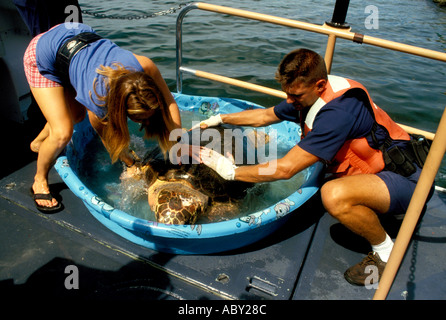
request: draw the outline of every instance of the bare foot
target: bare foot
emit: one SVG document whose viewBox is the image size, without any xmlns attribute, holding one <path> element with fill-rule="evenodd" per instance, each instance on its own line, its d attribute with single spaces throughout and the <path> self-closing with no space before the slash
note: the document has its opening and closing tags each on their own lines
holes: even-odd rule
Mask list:
<svg viewBox="0 0 446 320">
<path fill-rule="evenodd" d="M 40 183 L 34 182 L 33 186 L 32 187 L 32 191 L 36 194 L 50 194 L 49 188 L 47 184 L 45 183 Z M 52 197 L 52 200 L 46 200 L 36 199 L 35 202 L 40 206 L 49 207 L 47 208 L 55 207 L 59 204 L 58 203 L 56 199 Z"/>
<path fill-rule="evenodd" d="M 40 146 L 42 142 L 43 141 L 37 141 L 35 140 L 31 142 L 30 147 L 31 151 L 36 152 L 34 153 L 38 153 L 40 148 Z"/>
</svg>

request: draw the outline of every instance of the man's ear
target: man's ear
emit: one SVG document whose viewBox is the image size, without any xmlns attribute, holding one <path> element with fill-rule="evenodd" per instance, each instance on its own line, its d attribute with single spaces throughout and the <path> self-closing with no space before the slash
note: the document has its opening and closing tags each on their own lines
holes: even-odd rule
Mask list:
<svg viewBox="0 0 446 320">
<path fill-rule="evenodd" d="M 321 79 L 316 82 L 316 88 L 319 94 L 322 94 L 323 93 L 325 89 L 327 84 L 327 80 L 325 79 Z"/>
</svg>

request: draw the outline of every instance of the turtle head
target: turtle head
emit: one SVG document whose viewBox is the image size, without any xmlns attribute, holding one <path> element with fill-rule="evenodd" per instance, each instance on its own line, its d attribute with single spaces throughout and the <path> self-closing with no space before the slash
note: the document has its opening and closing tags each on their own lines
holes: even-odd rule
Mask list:
<svg viewBox="0 0 446 320">
<path fill-rule="evenodd" d="M 147 163 L 141 166 L 142 177 L 143 175 L 144 179 L 149 186 L 151 185 L 157 180 L 158 176 L 158 172 L 154 170 L 154 168 L 149 164 L 151 163 Z"/>
<path fill-rule="evenodd" d="M 167 165 L 167 161 L 164 157 L 162 153 L 160 148 L 157 146 L 148 150 L 144 156 L 141 165 L 141 171 L 146 182 L 150 186 L 155 182 L 163 170 Z"/>
</svg>

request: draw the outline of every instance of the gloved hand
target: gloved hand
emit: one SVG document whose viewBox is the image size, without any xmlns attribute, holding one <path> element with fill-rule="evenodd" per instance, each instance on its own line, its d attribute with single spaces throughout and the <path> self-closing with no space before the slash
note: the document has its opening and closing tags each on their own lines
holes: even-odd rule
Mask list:
<svg viewBox="0 0 446 320">
<path fill-rule="evenodd" d="M 185 128 L 178 128 L 173 130 L 172 130 L 169 137 L 172 141 L 176 139 L 177 143 L 173 145 L 169 151 L 169 159 L 172 164 L 176 165 L 187 164 L 191 163 L 190 158 L 192 156 L 192 163 L 196 164 L 200 163 L 199 154 L 200 146 L 194 146 L 190 145 L 189 138 L 189 134 Z"/>
<path fill-rule="evenodd" d="M 213 116 L 212 116 L 209 118 L 205 120 L 204 120 L 197 124 L 193 126 L 190 130 L 193 130 L 200 127 L 204 129 L 210 127 L 218 126 L 219 125 L 223 123 L 221 118 L 220 114 L 218 114 Z"/>
<path fill-rule="evenodd" d="M 195 146 L 179 142 L 173 146 L 169 151 L 169 159 L 171 163 L 175 165 L 188 164 L 192 163 L 193 164 L 198 164 L 201 162 L 200 158 L 200 146 Z"/>
<path fill-rule="evenodd" d="M 215 171 L 223 178 L 226 180 L 234 180 L 235 172 L 236 167 L 234 163 L 234 158 L 230 155 L 226 157 L 219 153 L 211 149 L 205 147 L 201 147 L 200 156 L 202 163 L 213 169 Z"/>
</svg>

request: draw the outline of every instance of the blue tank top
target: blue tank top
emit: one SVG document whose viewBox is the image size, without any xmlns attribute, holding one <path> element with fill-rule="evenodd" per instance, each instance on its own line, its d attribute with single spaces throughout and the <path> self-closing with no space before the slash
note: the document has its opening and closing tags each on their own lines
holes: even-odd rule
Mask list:
<svg viewBox="0 0 446 320">
<path fill-rule="evenodd" d="M 101 65 L 106 66 L 110 66 L 115 63 L 119 63 L 127 69 L 135 71 L 143 71 L 143 69 L 134 55 L 129 51 L 121 48 L 108 39 L 101 39 L 88 45 L 74 56 L 70 63 L 69 72 L 70 81 L 76 92 L 76 100 L 98 116 L 100 118 L 104 117 L 106 113 L 106 109 L 95 104 L 102 104 L 97 98 L 93 86 L 96 78 L 96 91 L 98 95 L 105 96 L 105 89 L 103 80 L 103 76 L 99 75 L 96 71 Z M 55 64 L 56 53 L 62 44 L 70 38 L 82 32 L 95 32 L 92 28 L 84 24 L 79 24 L 77 28 L 71 29 L 67 29 L 63 23 L 46 32 L 38 41 L 36 47 L 36 56 L 37 66 L 40 73 L 47 78 L 58 83 L 62 83 L 61 79 L 56 75 Z"/>
</svg>

